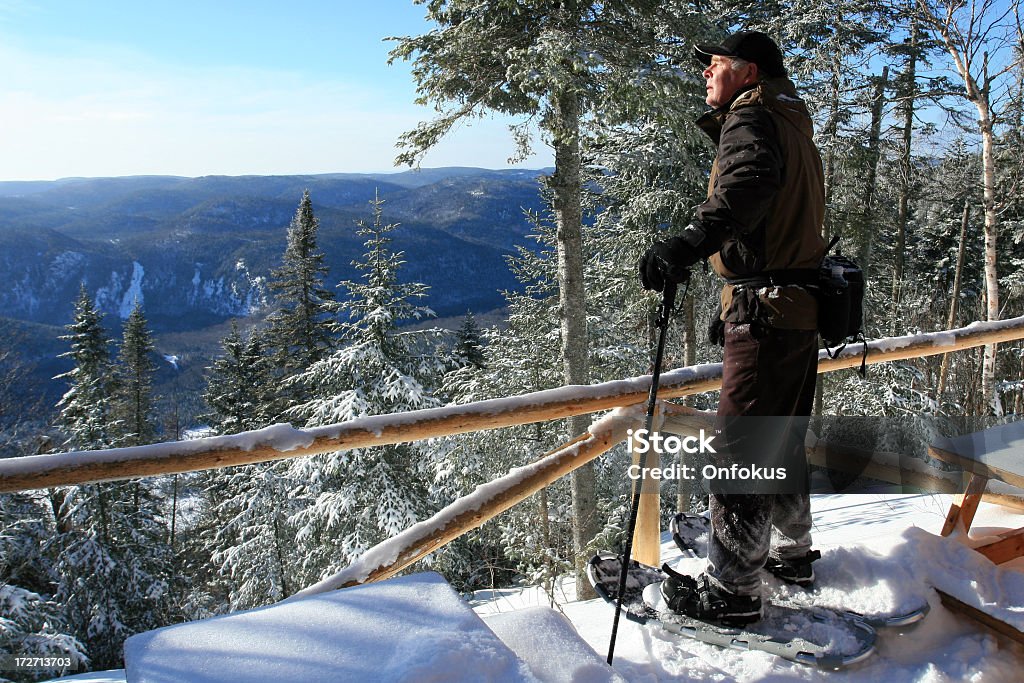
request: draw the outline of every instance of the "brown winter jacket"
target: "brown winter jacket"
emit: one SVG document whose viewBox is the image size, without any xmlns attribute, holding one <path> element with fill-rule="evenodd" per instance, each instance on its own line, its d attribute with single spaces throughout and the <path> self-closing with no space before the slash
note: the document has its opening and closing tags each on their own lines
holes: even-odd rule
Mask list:
<svg viewBox="0 0 1024 683">
<path fill-rule="evenodd" d="M 812 139 L 813 129 L 809 113 L 789 78 L 768 79 L 738 93 L 729 104 L 703 115 L 696 124 L 717 144 L 718 152 L 711 173 L 707 200 L 696 209 L 693 224 L 706 234 L 706 248 L 721 246 L 710 258 L 714 270 L 726 279 L 794 269 L 818 269 L 826 248 L 821 235 L 824 213 L 823 171 L 820 155 Z M 814 329 L 817 324 L 817 305 L 814 296 L 801 286 L 734 286 L 726 283 L 721 294 L 723 321 L 738 323 L 757 321 L 779 329 Z"/>
</svg>

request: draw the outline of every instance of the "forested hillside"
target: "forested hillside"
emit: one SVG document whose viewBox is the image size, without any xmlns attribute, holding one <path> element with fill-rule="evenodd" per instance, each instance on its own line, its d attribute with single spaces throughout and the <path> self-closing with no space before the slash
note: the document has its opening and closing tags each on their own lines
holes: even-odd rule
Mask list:
<svg viewBox="0 0 1024 683">
<path fill-rule="evenodd" d="M 718 40 L 735 25 L 770 32 L 784 49 L 791 77 L 812 113 L 825 176 L 827 235 L 868 274 L 865 327 L 868 338 L 943 329 L 1024 314 L 1024 68 L 1018 0 L 961 4 L 930 1 L 865 3 L 851 0 L 559 3 L 431 2 L 436 32 L 397 41 L 393 58 L 410 60 L 423 98 L 438 114 L 402 138 L 402 161 L 413 163 L 461 118 L 498 112 L 521 117 L 518 143 L 554 146 L 557 167 L 543 174 L 432 172 L 353 178 L 139 178 L 0 186 L 0 296 L 12 341 L 46 330 L 62 337 L 55 343 L 0 348 L 0 387 L 18 387 L 59 353 L 65 366 L 56 413 L 43 423 L 10 389 L 0 395 L 6 454 L 105 448 L 179 437 L 200 424 L 226 435 L 286 420 L 299 427 L 649 373 L 656 299 L 636 282 L 636 262 L 654 238 L 681 230 L 705 194 L 713 150 L 692 122 L 706 110 L 700 67 L 691 58 L 692 43 Z M 70 487 L 0 496 L 0 614 L 0 649 L 43 654 L 69 651 L 99 669 L 118 665 L 122 638 L 152 626 L 271 603 L 344 567 L 361 552 L 492 478 L 531 460 L 582 430 L 579 424 L 546 424 L 171 477 Z M 571 481 L 563 481 L 436 553 L 427 563 L 461 590 L 524 581 L 547 586 L 595 547 L 609 547 L 621 536 L 627 493 L 620 448 Z M 817 411 L 824 415 L 1017 417 L 1024 412 L 1024 351 L 1020 343 L 879 366 L 863 377 L 852 371 L 820 376 Z M 720 349 L 705 339 L 721 282 L 698 265 L 670 331 L 668 367 L 720 360 Z M 217 357 L 198 373 L 195 409 L 178 411 L 174 397 L 152 391 L 154 376 L 169 372 L 170 330 L 215 324 Z M 466 314 L 457 330 L 433 329 L 432 316 L 500 308 L 504 318 L 493 326 Z M 717 397 L 701 394 L 691 403 L 713 409 Z M 527 121 L 540 124 L 539 139 L 529 139 Z"/>
</svg>

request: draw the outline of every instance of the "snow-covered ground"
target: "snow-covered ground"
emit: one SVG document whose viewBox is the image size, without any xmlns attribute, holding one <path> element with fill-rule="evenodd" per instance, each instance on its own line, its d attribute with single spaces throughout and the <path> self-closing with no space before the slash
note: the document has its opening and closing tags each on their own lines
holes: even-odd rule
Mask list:
<svg viewBox="0 0 1024 683">
<path fill-rule="evenodd" d="M 613 672 L 603 666 L 613 617 L 610 605 L 598 600 L 573 602 L 574 588 L 568 581 L 556 590 L 557 608 L 566 619 L 549 609 L 549 598 L 537 587 L 478 592 L 470 602 L 482 624 L 443 602 L 441 594 L 426 602 L 412 598 L 410 611 L 386 626 L 374 599 L 361 616 L 350 612 L 343 627 L 314 628 L 303 600 L 254 611 L 261 621 L 277 611 L 281 619 L 268 622 L 281 637 L 305 634 L 312 652 L 346 651 L 349 663 L 363 661 L 365 680 L 438 681 L 574 681 L 581 683 L 625 680 L 646 682 L 667 681 L 888 681 L 1009 683 L 1021 680 L 1024 648 L 977 626 L 943 607 L 931 585 L 1024 629 L 1024 559 L 996 568 L 969 548 L 985 536 L 1024 525 L 1024 515 L 982 503 L 970 538 L 938 538 L 950 496 L 860 494 L 814 497 L 815 543 L 824 556 L 815 566 L 821 583 L 842 586 L 841 590 L 820 589 L 822 599 L 858 611 L 889 608 L 922 595 L 932 608 L 925 621 L 902 632 L 892 629 L 879 631 L 877 654 L 863 664 L 842 672 L 824 672 L 760 653 L 725 650 L 668 635 L 655 626 L 644 627 L 621 619 Z M 466 634 L 465 642 L 485 642 L 479 628 L 485 623 L 530 669 L 514 666 L 503 648 L 488 640 L 487 652 L 429 648 L 429 667 L 409 650 L 409 667 L 388 648 L 409 625 L 428 624 Z M 213 659 L 187 638 L 175 640 L 170 662 L 201 654 L 208 671 L 222 657 L 258 671 L 267 648 L 253 647 L 253 636 L 221 641 Z M 306 599 L 323 605 L 347 602 L 337 597 L 389 593 L 388 582 Z M 681 558 L 665 534 L 662 546 L 663 558 L 689 571 L 700 571 L 701 561 Z M 125 681 L 123 671 L 76 678 L 80 681 Z M 458 616 L 455 625 L 438 623 L 437 610 Z M 411 589 L 407 579 L 398 579 L 393 600 Z M 313 664 L 311 660 L 290 679 L 300 682 Z M 367 632 L 374 635 L 349 642 L 343 634 Z M 196 678 L 174 677 L 175 681 L 212 680 L 196 671 Z M 870 577 L 863 586 L 854 585 L 854 577 Z M 138 641 L 157 642 L 152 636 Z"/>
<path fill-rule="evenodd" d="M 1024 515 L 983 503 L 973 523 L 971 540 L 936 537 L 943 524 L 951 496 L 860 494 L 814 497 L 814 546 L 823 550 L 823 558 L 815 566 L 821 584 L 829 577 L 863 573 L 872 576 L 870 583 L 859 590 L 823 591 L 825 597 L 848 609 L 868 612 L 916 594 L 926 596 L 932 610 L 923 622 L 902 632 L 885 628 L 878 633 L 877 652 L 862 665 L 840 672 L 824 672 L 762 653 L 731 651 L 672 636 L 653 626 L 643 626 L 621 619 L 613 666 L 626 680 L 642 682 L 671 681 L 882 681 L 1015 683 L 1023 680 L 1024 648 L 978 627 L 943 607 L 931 585 L 1024 629 L 1024 559 L 996 567 L 963 544 L 978 545 L 983 537 L 1024 525 Z M 560 608 L 584 639 L 600 654 L 606 655 L 612 622 L 611 606 L 601 600 L 571 602 L 576 588 L 569 581 L 560 586 L 555 597 L 566 601 Z M 478 613 L 487 614 L 549 604 L 548 596 L 536 588 L 477 593 L 475 602 Z M 662 559 L 690 572 L 698 572 L 704 561 L 681 558 L 666 533 L 662 545 Z"/>
</svg>

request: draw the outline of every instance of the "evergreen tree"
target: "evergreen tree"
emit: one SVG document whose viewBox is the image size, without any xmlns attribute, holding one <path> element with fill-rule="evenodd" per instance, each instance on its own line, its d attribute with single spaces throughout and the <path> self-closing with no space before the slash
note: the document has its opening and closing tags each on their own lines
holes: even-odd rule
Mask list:
<svg viewBox="0 0 1024 683">
<path fill-rule="evenodd" d="M 71 386 L 58 403 L 59 413 L 58 423 L 68 436 L 67 447 L 79 450 L 96 449 L 115 446 L 121 429 L 114 419 L 112 406 L 115 389 L 114 373 L 109 351 L 110 342 L 102 325 L 102 317 L 82 284 L 75 306 L 74 319 L 60 339 L 69 342 L 71 349 L 59 357 L 72 359 L 74 366 L 69 372 L 58 375 L 57 379 L 67 379 Z"/>
<path fill-rule="evenodd" d="M 46 520 L 50 519 L 43 495 L 36 494 L 2 494 L 0 498 L 0 639 L 0 655 L 13 656 L 46 657 L 69 656 L 80 667 L 88 662 L 84 646 L 70 634 L 59 605 L 52 598 L 52 562 L 43 551 L 53 530 Z M 59 668 L 34 672 L 49 677 L 60 675 Z"/>
<path fill-rule="evenodd" d="M 123 341 L 119 356 L 119 387 L 121 394 L 126 445 L 139 445 L 151 443 L 155 440 L 155 430 L 152 420 L 153 403 L 152 384 L 155 367 L 152 357 L 154 346 L 141 305 L 137 301 L 123 328 Z"/>
<path fill-rule="evenodd" d="M 460 364 L 480 368 L 484 367 L 483 341 L 480 329 L 471 311 L 467 313 L 456 335 L 455 355 Z"/>
<path fill-rule="evenodd" d="M 217 570 L 227 599 L 226 612 L 266 605 L 282 600 L 301 587 L 295 584 L 295 533 L 287 518 L 295 511 L 290 499 L 292 487 L 286 462 L 267 462 L 223 469 L 210 474 L 205 490 L 206 501 L 209 508 L 202 532 L 203 552 Z"/>
<path fill-rule="evenodd" d="M 262 335 L 256 329 L 250 332 L 247 340 L 243 340 L 237 325 L 233 320 L 230 333 L 222 341 L 222 354 L 208 370 L 204 400 L 211 411 L 201 417 L 219 434 L 231 434 L 258 429 L 269 425 L 277 417 L 274 404 L 275 384 L 271 360 L 267 355 Z"/>
<path fill-rule="evenodd" d="M 120 665 L 124 639 L 137 632 L 155 627 L 167 616 L 167 583 L 171 573 L 170 552 L 165 544 L 166 530 L 156 512 L 150 487 L 139 482 L 118 482 L 65 487 L 55 490 L 52 497 L 56 532 L 45 547 L 53 558 L 53 573 L 57 585 L 54 596 L 75 638 L 84 643 L 95 667 L 108 668 Z M 124 426 L 116 421 L 112 407 L 117 392 L 102 320 L 83 284 L 76 304 L 74 320 L 64 338 L 72 347 L 65 355 L 75 361 L 75 368 L 61 376 L 70 379 L 71 387 L 61 400 L 59 422 L 68 436 L 68 446 L 80 449 L 111 447 L 120 444 Z"/>
<path fill-rule="evenodd" d="M 342 344 L 340 349 L 316 363 L 298 377 L 313 398 L 287 413 L 311 427 L 372 415 L 397 413 L 439 405 L 430 390 L 444 367 L 436 331 L 409 331 L 398 328 L 401 323 L 432 316 L 433 312 L 416 302 L 427 295 L 424 284 L 399 282 L 402 253 L 391 249 L 391 236 L 397 225 L 383 223 L 383 200 L 373 200 L 373 223 L 360 225 L 358 234 L 365 237 L 366 254 L 352 265 L 362 274 L 361 280 L 341 282 L 348 295 L 340 309 L 348 315 L 337 327 Z M 407 528 L 431 511 L 428 487 L 432 450 L 429 443 L 417 442 L 367 449 L 358 449 L 293 461 L 293 480 L 304 483 L 301 512 L 295 516 L 305 571 L 311 581 L 344 566 L 370 546 Z"/>
<path fill-rule="evenodd" d="M 280 411 L 290 406 L 301 397 L 289 396 L 285 387 L 295 390 L 296 386 L 288 384 L 287 380 L 304 371 L 326 354 L 334 346 L 329 329 L 335 308 L 334 293 L 323 287 L 323 279 L 328 271 L 317 245 L 319 222 L 314 213 L 309 191 L 306 189 L 288 229 L 287 244 L 281 267 L 273 270 L 269 286 L 276 294 L 276 310 L 268 317 L 269 327 L 267 341 L 283 392 Z"/>
<path fill-rule="evenodd" d="M 203 515 L 199 522 L 199 552 L 216 570 L 216 576 L 208 579 L 207 590 L 224 597 L 230 610 L 246 609 L 276 602 L 294 592 L 291 556 L 294 534 L 286 519 L 292 511 L 289 500 L 288 465 L 281 462 L 268 462 L 217 470 L 205 474 L 203 486 L 205 503 Z M 244 340 L 236 323 L 232 322 L 231 331 L 222 342 L 223 353 L 209 369 L 204 399 L 211 412 L 203 417 L 219 434 L 231 434 L 267 427 L 276 418 L 274 373 L 271 360 L 266 353 L 263 336 L 255 329 Z"/>
</svg>

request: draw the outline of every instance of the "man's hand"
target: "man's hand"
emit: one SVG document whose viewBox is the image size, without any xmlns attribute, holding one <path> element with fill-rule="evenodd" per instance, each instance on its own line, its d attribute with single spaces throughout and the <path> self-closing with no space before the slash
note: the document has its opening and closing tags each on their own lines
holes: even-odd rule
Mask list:
<svg viewBox="0 0 1024 683">
<path fill-rule="evenodd" d="M 645 290 L 663 291 L 666 283 L 670 281 L 678 284 L 684 282 L 689 274 L 689 268 L 701 260 L 702 256 L 695 247 L 682 237 L 677 237 L 655 242 L 641 258 L 639 262 L 639 274 L 642 286 Z"/>
<path fill-rule="evenodd" d="M 708 325 L 708 338 L 710 343 L 724 348 L 725 342 L 725 324 L 721 318 L 722 310 L 721 303 L 719 303 Z"/>
</svg>

